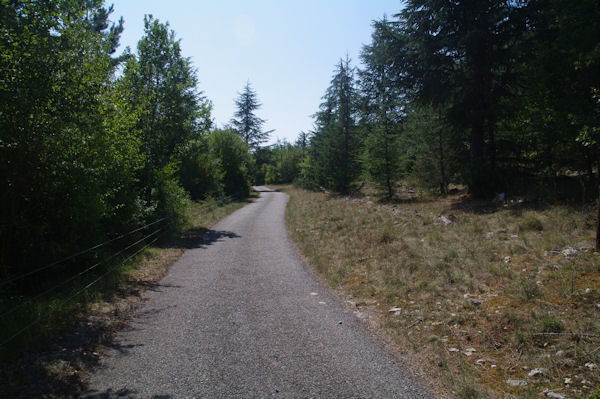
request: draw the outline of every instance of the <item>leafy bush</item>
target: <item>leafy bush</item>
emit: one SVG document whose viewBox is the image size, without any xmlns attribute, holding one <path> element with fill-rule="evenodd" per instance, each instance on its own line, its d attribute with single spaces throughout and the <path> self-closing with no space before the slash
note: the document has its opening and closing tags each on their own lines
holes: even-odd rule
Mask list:
<svg viewBox="0 0 600 399">
<path fill-rule="evenodd" d="M 209 197 L 220 197 L 224 194 L 223 179 L 225 174 L 221 167 L 221 162 L 210 149 L 208 139 L 204 137 L 198 140 L 190 141 L 181 151 L 180 157 L 181 163 L 179 173 L 179 177 L 183 186 L 190 194 L 192 199 L 197 200 Z"/>
<path fill-rule="evenodd" d="M 248 173 L 248 168 L 250 161 L 250 157 L 248 149 L 245 143 L 240 136 L 231 130 L 215 130 L 209 135 L 210 150 L 214 157 L 219 159 L 223 174 L 223 187 L 226 194 L 238 198 L 244 198 L 248 196 L 250 191 L 250 181 Z"/>
<path fill-rule="evenodd" d="M 153 193 L 157 201 L 157 213 L 159 217 L 167 218 L 170 232 L 173 233 L 181 232 L 186 226 L 188 222 L 188 213 L 191 205 L 189 195 L 183 187 L 179 183 L 176 177 L 177 169 L 176 164 L 170 163 L 159 171 L 157 177 L 157 186 Z"/>
</svg>

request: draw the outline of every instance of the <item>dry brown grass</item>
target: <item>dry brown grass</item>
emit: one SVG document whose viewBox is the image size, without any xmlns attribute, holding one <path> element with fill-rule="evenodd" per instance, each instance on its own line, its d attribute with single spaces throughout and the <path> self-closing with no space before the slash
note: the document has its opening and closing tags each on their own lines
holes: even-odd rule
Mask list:
<svg viewBox="0 0 600 399">
<path fill-rule="evenodd" d="M 370 198 L 341 198 L 289 187 L 287 191 L 291 196 L 286 217 L 291 236 L 310 263 L 331 285 L 346 294 L 358 311 L 372 314 L 388 336 L 405 348 L 411 347 L 423 370 L 431 375 L 441 375 L 448 392 L 457 397 L 492 397 L 515 398 L 540 397 L 547 390 L 570 397 L 586 397 L 600 384 L 600 258 L 590 249 L 594 242 L 595 210 L 591 207 L 544 206 L 516 201 L 496 204 L 473 203 L 463 196 L 422 199 L 407 196 L 393 204 L 381 204 Z M 510 379 L 525 381 L 528 385 L 513 387 L 506 382 Z M 535 368 L 546 369 L 536 377 L 527 375 Z M 444 223 L 441 216 L 451 220 L 451 224 Z M 574 247 L 573 253 L 560 251 Z"/>
</svg>

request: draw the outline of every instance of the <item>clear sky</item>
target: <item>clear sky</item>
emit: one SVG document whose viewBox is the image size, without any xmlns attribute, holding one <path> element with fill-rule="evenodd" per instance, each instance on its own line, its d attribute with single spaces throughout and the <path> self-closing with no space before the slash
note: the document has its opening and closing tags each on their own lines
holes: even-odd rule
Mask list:
<svg viewBox="0 0 600 399">
<path fill-rule="evenodd" d="M 192 59 L 199 81 L 199 88 L 214 104 L 213 117 L 219 127 L 230 121 L 235 110 L 234 101 L 248 79 L 263 105 L 257 112 L 258 116 L 267 120 L 265 130 L 275 129 L 270 144 L 278 138 L 294 142 L 300 131 L 309 131 L 313 124 L 312 114 L 316 112 L 338 60 L 348 54 L 355 66 L 359 64 L 359 56 L 362 45 L 370 43 L 372 21 L 400 12 L 402 0 L 257 0 L 253 1 L 231 0 L 115 0 L 106 4 L 114 3 L 114 12 L 110 18 L 115 21 L 122 15 L 125 21 L 125 28 L 121 40 L 122 48 L 129 45 L 135 52 L 137 41 L 143 36 L 143 16 L 149 13 L 162 22 L 168 22 L 181 42 L 183 55 Z"/>
</svg>

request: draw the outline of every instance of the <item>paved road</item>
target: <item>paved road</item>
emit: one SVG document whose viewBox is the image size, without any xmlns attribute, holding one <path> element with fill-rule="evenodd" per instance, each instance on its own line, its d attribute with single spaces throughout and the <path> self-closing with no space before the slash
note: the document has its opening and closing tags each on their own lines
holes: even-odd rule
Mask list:
<svg viewBox="0 0 600 399">
<path fill-rule="evenodd" d="M 196 248 L 188 250 L 149 296 L 150 300 L 141 306 L 129 328 L 119 333 L 114 346 L 102 361 L 99 369 L 88 378 L 87 398 L 139 397 L 143 398 L 210 397 L 377 397 L 422 398 L 428 395 L 408 374 L 400 359 L 395 357 L 326 289 L 322 287 L 312 273 L 300 259 L 289 241 L 283 218 L 288 195 L 259 188 L 260 198 L 221 221 Z"/>
</svg>

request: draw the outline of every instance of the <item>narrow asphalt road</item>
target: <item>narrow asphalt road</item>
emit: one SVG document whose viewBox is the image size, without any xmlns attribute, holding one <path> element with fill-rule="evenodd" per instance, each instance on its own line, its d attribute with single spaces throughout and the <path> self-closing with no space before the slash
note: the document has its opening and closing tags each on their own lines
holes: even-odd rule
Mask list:
<svg viewBox="0 0 600 399">
<path fill-rule="evenodd" d="M 429 396 L 420 384 L 411 378 L 401 360 L 389 352 L 334 295 L 321 285 L 300 258 L 288 238 L 283 216 L 288 196 L 259 186 L 260 198 L 229 216 L 214 227 L 198 245 L 184 254 L 139 309 L 129 328 L 118 333 L 115 343 L 101 362 L 101 366 L 87 380 L 88 390 L 83 397 L 92 398 L 261 397 L 374 397 L 421 398 Z"/>
</svg>

